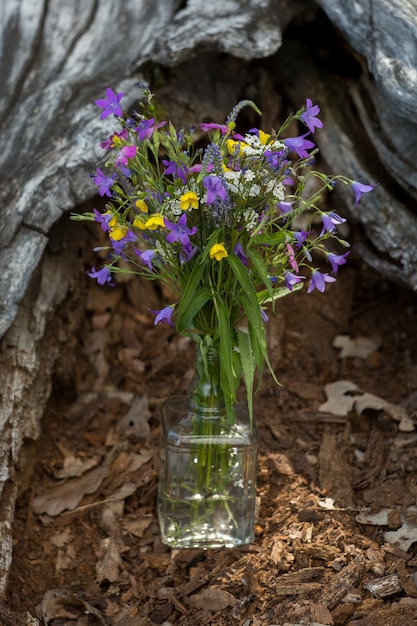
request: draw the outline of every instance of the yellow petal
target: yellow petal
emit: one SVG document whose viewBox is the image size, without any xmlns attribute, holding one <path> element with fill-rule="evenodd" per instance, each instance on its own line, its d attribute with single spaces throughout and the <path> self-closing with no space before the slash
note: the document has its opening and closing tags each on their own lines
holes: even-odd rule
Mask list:
<svg viewBox="0 0 417 626">
<path fill-rule="evenodd" d="M 182 195 L 180 199 L 180 208 L 185 211 L 185 210 L 194 209 L 198 209 L 198 197 L 195 192 L 189 191 Z"/>
<path fill-rule="evenodd" d="M 266 145 L 271 135 L 261 130 L 259 130 L 259 139 L 262 145 Z"/>
<path fill-rule="evenodd" d="M 227 250 L 226 249 L 223 243 L 219 243 L 213 245 L 210 250 L 209 253 L 210 258 L 213 259 L 213 258 L 219 261 L 228 256 Z"/>
<path fill-rule="evenodd" d="M 145 229 L 151 230 L 155 230 L 159 227 L 164 227 L 165 225 L 163 216 L 160 214 L 155 214 L 149 218 L 146 222 L 145 225 Z"/>
<path fill-rule="evenodd" d="M 144 213 L 148 213 L 149 210 L 147 205 L 145 201 L 140 199 L 138 199 L 137 201 L 136 199 L 135 205 L 140 211 Z"/>
</svg>

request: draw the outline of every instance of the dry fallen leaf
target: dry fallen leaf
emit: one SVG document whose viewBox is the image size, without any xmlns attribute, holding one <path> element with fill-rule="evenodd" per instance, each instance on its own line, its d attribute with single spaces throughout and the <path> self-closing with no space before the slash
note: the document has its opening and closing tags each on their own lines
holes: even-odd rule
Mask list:
<svg viewBox="0 0 417 626">
<path fill-rule="evenodd" d="M 338 358 L 350 358 L 348 357 L 365 359 L 379 348 L 381 344 L 380 338 L 364 337 L 351 338 L 349 335 L 337 335 L 333 342 L 333 346 L 341 350 Z"/>
<path fill-rule="evenodd" d="M 365 410 L 370 409 L 379 411 L 383 410 L 394 419 L 399 422 L 399 430 L 403 432 L 409 432 L 415 429 L 413 421 L 404 407 L 389 402 L 375 395 L 361 391 L 356 384 L 349 381 L 341 380 L 325 385 L 325 392 L 328 400 L 319 406 L 319 411 L 336 415 L 347 416 L 351 410 L 355 410 L 358 414 L 362 414 Z"/>
<path fill-rule="evenodd" d="M 232 594 L 216 586 L 211 586 L 200 593 L 192 595 L 188 599 L 188 603 L 194 608 L 207 611 L 221 611 L 228 607 L 235 607 L 240 602 Z"/>
<path fill-rule="evenodd" d="M 66 510 L 72 510 L 76 508 L 85 495 L 94 493 L 100 486 L 102 482 L 107 475 L 111 464 L 114 458 L 118 452 L 118 448 L 113 448 L 105 458 L 102 464 L 78 478 L 71 478 L 64 482 L 60 482 L 45 493 L 35 497 L 32 505 L 34 513 L 39 514 L 46 513 L 51 516 L 56 516 Z"/>
</svg>

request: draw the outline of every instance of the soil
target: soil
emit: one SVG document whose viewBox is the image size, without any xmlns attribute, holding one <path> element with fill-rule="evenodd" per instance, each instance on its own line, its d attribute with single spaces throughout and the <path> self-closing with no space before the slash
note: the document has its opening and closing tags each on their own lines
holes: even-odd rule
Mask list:
<svg viewBox="0 0 417 626">
<path fill-rule="evenodd" d="M 189 341 L 167 326 L 154 327 L 147 307 L 158 308 L 167 300 L 151 283 L 134 278 L 110 289 L 88 282 L 84 324 L 77 349 L 58 363 L 53 393 L 36 447 L 34 472 L 17 505 L 14 524 L 14 552 L 6 602 L 0 615 L 5 625 L 31 623 L 31 615 L 47 626 L 107 624 L 142 626 L 165 625 L 266 626 L 292 624 L 380 626 L 417 624 L 417 434 L 413 420 L 417 413 L 417 301 L 415 295 L 383 279 L 352 253 L 349 264 L 341 269 L 336 283 L 328 285 L 325 294 L 300 292 L 281 301 L 276 315 L 271 313 L 267 329 L 270 353 L 281 387 L 266 374 L 255 400 L 255 416 L 261 440 L 258 479 L 259 508 L 253 544 L 236 549 L 170 551 L 161 543 L 155 510 L 157 487 L 160 406 L 166 397 L 187 390 L 192 374 L 193 351 Z M 142 399 L 131 412 L 135 399 Z"/>
</svg>

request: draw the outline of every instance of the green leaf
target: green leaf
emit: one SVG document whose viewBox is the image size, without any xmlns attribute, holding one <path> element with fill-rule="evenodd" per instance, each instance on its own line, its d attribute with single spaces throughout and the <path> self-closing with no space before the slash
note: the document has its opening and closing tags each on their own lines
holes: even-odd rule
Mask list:
<svg viewBox="0 0 417 626">
<path fill-rule="evenodd" d="M 188 281 L 184 289 L 183 294 L 178 307 L 177 314 L 177 328 L 179 331 L 183 331 L 187 328 L 187 324 L 184 321 L 184 316 L 187 320 L 187 310 L 191 307 L 204 270 L 204 264 L 200 263 L 196 263 L 194 265 Z"/>
<path fill-rule="evenodd" d="M 252 248 L 248 248 L 247 252 L 249 257 L 252 262 L 254 267 L 260 278 L 267 288 L 268 294 L 272 295 L 273 288 L 272 285 L 267 267 L 261 255 L 257 251 Z"/>
<path fill-rule="evenodd" d="M 192 321 L 196 315 L 206 303 L 212 296 L 211 291 L 206 287 L 204 288 L 200 288 L 195 291 L 191 303 L 185 311 L 181 311 L 181 320 L 180 318 L 181 327 L 188 328 L 192 325 Z"/>
<path fill-rule="evenodd" d="M 221 297 L 214 297 L 214 303 L 219 324 L 219 339 L 220 347 L 219 351 L 220 365 L 220 373 L 221 385 L 226 398 L 229 400 L 235 395 L 236 381 L 236 374 L 233 365 L 233 346 L 229 316 L 227 305 Z"/>
<path fill-rule="evenodd" d="M 254 368 L 254 359 L 252 349 L 251 341 L 249 333 L 243 331 L 238 329 L 237 332 L 239 352 L 242 368 L 244 380 L 247 392 L 247 397 L 250 421 L 252 424 L 253 414 L 253 390 Z"/>
<path fill-rule="evenodd" d="M 276 300 L 291 294 L 293 292 L 303 288 L 303 283 L 301 282 L 292 286 L 292 290 L 290 290 L 286 287 L 282 287 L 271 290 L 273 291 L 265 290 L 261 291 L 257 293 L 258 300 L 260 304 L 266 304 L 271 302 L 275 302 Z"/>
</svg>

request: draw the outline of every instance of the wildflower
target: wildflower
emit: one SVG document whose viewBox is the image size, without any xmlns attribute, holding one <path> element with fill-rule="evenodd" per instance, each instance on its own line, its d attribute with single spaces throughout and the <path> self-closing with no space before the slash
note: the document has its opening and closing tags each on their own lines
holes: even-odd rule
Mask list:
<svg viewBox="0 0 417 626">
<path fill-rule="evenodd" d="M 292 234 L 294 237 L 297 243 L 296 245 L 297 249 L 300 249 L 303 245 L 307 239 L 308 235 L 312 234 L 313 231 L 308 231 L 303 230 L 299 231 L 293 231 Z"/>
<path fill-rule="evenodd" d="M 99 195 L 103 197 L 104 195 L 112 197 L 111 187 L 115 180 L 115 176 L 109 177 L 104 174 L 100 168 L 96 168 L 96 175 L 92 177 L 94 184 L 98 186 Z"/>
<path fill-rule="evenodd" d="M 166 241 L 169 243 L 173 243 L 179 241 L 183 248 L 186 248 L 192 245 L 189 237 L 196 233 L 196 226 L 193 226 L 191 229 L 187 227 L 186 223 L 188 218 L 184 212 L 179 219 L 177 223 L 173 223 L 165 218 L 164 222 L 166 227 L 170 232 L 166 237 Z"/>
<path fill-rule="evenodd" d="M 355 193 L 355 206 L 357 206 L 361 197 L 362 193 L 367 193 L 373 190 L 376 186 L 375 184 L 373 185 L 369 185 L 363 184 L 357 181 L 353 181 L 351 185 L 352 188 Z"/>
<path fill-rule="evenodd" d="M 100 143 L 100 147 L 105 150 L 108 151 L 112 149 L 117 145 L 121 145 L 123 141 L 128 138 L 128 131 L 125 127 L 121 132 L 117 133 L 118 132 L 114 133 L 108 137 L 108 139 Z"/>
<path fill-rule="evenodd" d="M 306 133 L 306 134 L 292 138 L 288 138 L 283 140 L 283 142 L 288 149 L 292 151 L 297 153 L 300 158 L 310 158 L 307 150 L 315 147 L 314 143 L 304 138 L 310 133 Z"/>
<path fill-rule="evenodd" d="M 325 291 L 325 282 L 335 282 L 335 278 L 330 276 L 326 273 L 323 273 L 317 270 L 313 270 L 309 287 L 306 293 L 311 293 L 316 287 L 318 291 L 323 292 Z"/>
<path fill-rule="evenodd" d="M 284 274 L 284 278 L 286 286 L 289 291 L 292 291 L 293 286 L 298 283 L 299 283 L 306 278 L 304 276 L 300 276 L 291 272 L 287 270 Z"/>
<path fill-rule="evenodd" d="M 113 287 L 115 284 L 111 279 L 111 274 L 110 270 L 106 267 L 104 267 L 97 271 L 94 265 L 91 270 L 91 271 L 87 272 L 88 276 L 92 278 L 96 278 L 98 284 L 102 286 L 106 283 Z"/>
<path fill-rule="evenodd" d="M 102 214 L 94 208 L 95 221 L 101 224 L 101 227 L 104 232 L 108 232 L 110 230 L 109 225 L 109 223 L 112 219 L 112 214 L 110 211 L 106 211 L 106 212 Z"/>
<path fill-rule="evenodd" d="M 171 319 L 174 310 L 173 306 L 166 306 L 160 310 L 156 310 L 148 309 L 156 316 L 154 321 L 154 325 L 161 323 L 165 323 L 173 327 L 175 327 Z"/>
<path fill-rule="evenodd" d="M 162 160 L 162 162 L 165 166 L 165 176 L 172 175 L 175 180 L 175 178 L 180 179 L 185 185 L 187 176 L 187 167 L 182 163 L 178 163 L 174 161 Z"/>
<path fill-rule="evenodd" d="M 265 323 L 269 322 L 269 318 L 265 310 L 263 309 L 261 309 L 261 316 L 264 323 Z"/>
<path fill-rule="evenodd" d="M 153 267 L 152 262 L 157 252 L 156 250 L 149 249 L 144 251 L 138 250 L 138 249 L 134 247 L 133 249 L 136 254 L 152 273 Z"/>
<path fill-rule="evenodd" d="M 137 146 L 130 145 L 126 145 L 121 148 L 118 154 L 115 161 L 115 165 L 118 167 L 125 166 L 128 164 L 128 160 L 134 158 L 137 152 Z"/>
<path fill-rule="evenodd" d="M 322 223 L 323 227 L 320 236 L 322 236 L 326 232 L 333 232 L 336 230 L 336 226 L 346 222 L 346 219 L 342 217 L 332 211 L 328 213 L 323 213 L 321 217 L 322 219 Z"/>
<path fill-rule="evenodd" d="M 138 227 L 143 229 L 144 230 L 155 230 L 159 227 L 163 227 L 165 226 L 165 222 L 163 216 L 160 214 L 154 214 L 143 224 L 143 228 L 138 222 L 137 225 Z"/>
<path fill-rule="evenodd" d="M 211 259 L 215 259 L 218 261 L 220 261 L 228 256 L 227 250 L 226 249 L 223 243 L 217 243 L 219 244 L 214 244 L 211 248 L 209 252 L 209 255 Z"/>
<path fill-rule="evenodd" d="M 237 242 L 234 247 L 233 252 L 241 261 L 246 267 L 248 264 L 248 258 L 243 249 L 242 243 L 241 242 Z"/>
<path fill-rule="evenodd" d="M 180 206 L 181 210 L 185 211 L 191 209 L 198 209 L 199 204 L 198 197 L 196 193 L 192 191 L 188 191 L 180 197 Z"/>
<path fill-rule="evenodd" d="M 154 118 L 149 119 L 142 119 L 139 123 L 135 130 L 137 133 L 140 140 L 143 141 L 152 137 L 154 130 L 163 126 L 167 123 L 163 122 L 156 124 Z"/>
<path fill-rule="evenodd" d="M 336 274 L 339 266 L 345 264 L 346 262 L 346 258 L 350 253 L 350 251 L 347 252 L 343 254 L 339 255 L 337 255 L 332 253 L 328 253 L 327 257 L 329 262 L 332 266 L 332 270 L 334 274 Z"/>
<path fill-rule="evenodd" d="M 298 272 L 298 265 L 295 257 L 295 253 L 293 247 L 288 243 L 287 242 L 286 246 L 288 257 L 289 262 L 292 268 L 297 272 Z"/>
<path fill-rule="evenodd" d="M 288 213 L 292 211 L 294 202 L 289 201 L 283 201 L 278 203 L 278 206 L 283 214 Z"/>
<path fill-rule="evenodd" d="M 137 199 L 135 203 L 136 208 L 137 208 L 143 213 L 148 213 L 149 211 L 149 210 L 148 206 L 144 200 L 140 199 Z"/>
<path fill-rule="evenodd" d="M 224 180 L 217 176 L 213 176 L 209 175 L 211 176 L 206 176 L 203 180 L 203 184 L 207 191 L 206 203 L 210 204 L 218 198 L 223 201 L 227 199 L 228 195 Z"/>
<path fill-rule="evenodd" d="M 115 226 L 110 228 L 110 235 L 109 233 L 110 238 L 114 241 L 119 241 L 123 239 L 126 235 L 128 231 L 128 226 L 121 224 L 116 224 Z"/>
<path fill-rule="evenodd" d="M 229 139 L 228 139 L 226 143 L 228 151 L 231 156 L 242 156 L 244 153 L 244 148 L 248 146 L 244 141 Z"/>
<path fill-rule="evenodd" d="M 322 128 L 323 124 L 321 120 L 316 117 L 320 112 L 320 109 L 318 105 L 312 105 L 311 99 L 307 98 L 306 103 L 306 109 L 300 116 L 301 121 L 306 125 L 311 133 L 314 133 L 315 127 Z"/>
<path fill-rule="evenodd" d="M 106 96 L 104 99 L 99 99 L 94 102 L 99 107 L 103 109 L 100 117 L 103 119 L 107 118 L 108 116 L 112 114 L 116 116 L 122 116 L 123 112 L 120 105 L 120 102 L 124 94 L 121 92 L 117 94 L 110 88 L 108 87 L 105 92 Z"/>
<path fill-rule="evenodd" d="M 181 264 L 188 262 L 192 259 L 198 250 L 197 246 L 193 246 L 190 242 L 190 246 L 184 246 L 180 252 L 179 256 Z"/>
<path fill-rule="evenodd" d="M 222 135 L 224 135 L 227 131 L 227 127 L 225 124 L 209 123 L 200 123 L 199 126 L 200 128 L 203 132 L 207 132 L 211 130 L 220 130 Z"/>
</svg>

